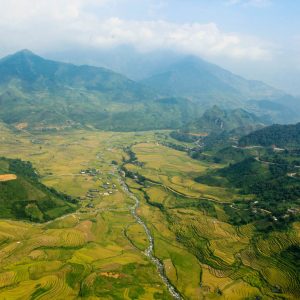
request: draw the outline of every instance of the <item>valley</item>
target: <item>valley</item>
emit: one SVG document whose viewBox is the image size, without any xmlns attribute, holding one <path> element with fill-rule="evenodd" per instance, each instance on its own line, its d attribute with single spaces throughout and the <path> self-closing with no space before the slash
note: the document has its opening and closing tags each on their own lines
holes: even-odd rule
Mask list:
<svg viewBox="0 0 300 300">
<path fill-rule="evenodd" d="M 248 0 L 189 1 L 151 0 L 144 1 L 92 0 L 54 1 L 48 0 L 0 0 L 0 33 L 1 37 L 0 56 L 0 300 L 300 300 L 300 33 L 300 1 Z"/>
<path fill-rule="evenodd" d="M 253 195 L 241 195 L 238 187 L 208 183 L 196 179 L 218 172 L 227 167 L 227 162 L 213 163 L 209 161 L 191 158 L 186 152 L 173 149 L 165 145 L 192 146 L 169 137 L 169 131 L 153 131 L 132 133 L 106 132 L 91 130 L 76 130 L 32 135 L 26 131 L 14 132 L 7 127 L 2 132 L 0 144 L 0 156 L 31 162 L 43 184 L 78 200 L 78 209 L 50 221 L 35 223 L 2 217 L 0 224 L 1 248 L 0 299 L 97 299 L 271 299 L 297 299 L 299 295 L 299 268 L 292 263 L 298 257 L 300 245 L 300 223 L 296 220 L 291 222 L 289 227 L 283 230 L 275 229 L 265 233 L 259 231 L 255 220 L 235 224 L 231 219 L 232 211 L 243 212 L 246 208 L 239 205 L 241 197 L 247 202 L 252 200 Z"/>
</svg>

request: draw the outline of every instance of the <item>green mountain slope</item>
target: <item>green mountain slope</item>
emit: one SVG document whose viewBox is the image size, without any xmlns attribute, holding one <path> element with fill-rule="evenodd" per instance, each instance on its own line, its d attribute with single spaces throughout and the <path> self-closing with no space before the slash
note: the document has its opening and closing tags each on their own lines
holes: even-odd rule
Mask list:
<svg viewBox="0 0 300 300">
<path fill-rule="evenodd" d="M 241 138 L 239 142 L 240 145 L 243 146 L 255 145 L 266 146 L 276 145 L 276 146 L 285 148 L 289 147 L 293 147 L 300 148 L 300 123 L 298 123 L 294 125 L 280 125 L 276 124 L 253 132 Z"/>
<path fill-rule="evenodd" d="M 188 100 L 176 98 L 159 99 L 150 89 L 123 76 L 106 69 L 87 66 L 78 66 L 46 60 L 26 50 L 25 50 L 0 60 L 0 117 L 5 123 L 24 128 L 41 130 L 58 129 L 77 126 L 93 126 L 100 129 L 125 131 L 132 130 L 140 130 L 179 127 L 198 114 L 199 108 Z"/>
<path fill-rule="evenodd" d="M 241 129 L 249 130 L 255 128 L 260 125 L 263 125 L 262 120 L 253 114 L 246 111 L 242 109 L 226 110 L 222 110 L 217 106 L 213 106 L 212 108 L 207 110 L 200 118 L 184 127 L 184 131 L 191 132 L 204 132 L 208 133 L 215 132 L 229 131 Z"/>
<path fill-rule="evenodd" d="M 204 110 L 216 104 L 224 110 L 242 108 L 259 115 L 267 123 L 282 122 L 295 122 L 300 120 L 299 103 L 296 99 L 259 82 L 246 80 L 216 66 L 195 58 L 187 58 L 170 67 L 166 67 L 167 71 L 142 82 L 138 83 L 107 69 L 88 66 L 79 66 L 47 60 L 34 54 L 27 50 L 23 50 L 0 60 L 0 120 L 13 127 L 34 130 L 57 130 L 77 127 L 92 127 L 103 130 L 124 131 L 159 129 L 177 129 L 200 118 Z"/>
<path fill-rule="evenodd" d="M 0 60 L 0 85 L 6 85 L 15 81 L 19 86 L 26 90 L 33 91 L 46 90 L 54 92 L 58 89 L 63 88 L 67 90 L 78 89 L 106 93 L 112 100 L 120 102 L 141 101 L 153 96 L 149 89 L 145 88 L 137 83 L 107 69 L 88 66 L 79 66 L 47 60 L 40 57 L 27 50 L 23 50 L 13 55 L 8 56 Z"/>
<path fill-rule="evenodd" d="M 74 211 L 76 207 L 74 200 L 67 196 L 57 192 L 53 189 L 47 187 L 39 182 L 37 174 L 29 162 L 24 162 L 20 160 L 16 160 L 4 158 L 0 158 L 0 217 L 4 218 L 23 219 L 38 222 L 45 221 L 56 218 L 66 213 Z"/>
</svg>

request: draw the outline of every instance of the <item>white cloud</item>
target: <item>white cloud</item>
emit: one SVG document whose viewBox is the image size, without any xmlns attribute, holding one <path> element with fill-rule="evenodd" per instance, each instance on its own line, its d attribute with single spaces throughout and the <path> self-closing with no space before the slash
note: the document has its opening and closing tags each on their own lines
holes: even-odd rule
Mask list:
<svg viewBox="0 0 300 300">
<path fill-rule="evenodd" d="M 229 5 L 237 5 L 237 4 L 245 6 L 264 7 L 268 6 L 273 2 L 270 0 L 228 0 L 227 3 Z"/>
<path fill-rule="evenodd" d="M 131 44 L 141 51 L 148 51 L 163 48 L 173 49 L 184 52 L 207 57 L 227 57 L 237 59 L 266 60 L 270 58 L 271 54 L 267 46 L 261 41 L 234 33 L 223 32 L 215 23 L 202 24 L 198 23 L 189 23 L 181 24 L 158 20 L 152 21 L 146 21 L 126 20 L 115 17 L 101 18 L 96 13 L 98 6 L 111 5 L 113 0 L 0 0 L 0 39 L 2 43 L 2 51 L 11 51 L 23 48 L 27 48 L 38 51 L 62 50 L 66 47 L 90 47 L 97 48 L 110 47 L 125 44 Z M 263 0 L 251 0 L 251 2 L 260 2 Z"/>
<path fill-rule="evenodd" d="M 227 56 L 236 58 L 265 59 L 269 56 L 269 52 L 255 42 L 250 40 L 244 39 L 235 34 L 228 34 L 223 32 L 213 23 L 204 24 L 194 23 L 178 24 L 162 21 L 142 22 L 121 20 L 117 18 L 113 18 L 101 23 L 99 23 L 94 32 L 91 42 L 98 46 L 110 46 L 125 43 L 129 43 L 134 45 L 139 49 L 143 51 L 153 50 L 159 48 L 169 48 L 198 55 L 213 56 Z"/>
</svg>

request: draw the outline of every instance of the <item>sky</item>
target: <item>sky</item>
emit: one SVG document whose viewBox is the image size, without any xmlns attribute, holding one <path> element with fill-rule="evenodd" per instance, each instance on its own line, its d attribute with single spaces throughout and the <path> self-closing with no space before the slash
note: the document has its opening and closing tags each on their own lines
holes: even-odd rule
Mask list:
<svg viewBox="0 0 300 300">
<path fill-rule="evenodd" d="M 300 94 L 300 1 L 296 0 L 8 0 L 0 0 L 0 57 L 22 49 L 29 49 L 40 54 L 78 49 L 94 49 L 108 49 L 122 45 L 130 45 L 138 51 L 146 53 L 159 50 L 170 50 L 185 54 L 195 55 L 222 66 L 249 79 L 258 79 L 294 94 Z"/>
</svg>

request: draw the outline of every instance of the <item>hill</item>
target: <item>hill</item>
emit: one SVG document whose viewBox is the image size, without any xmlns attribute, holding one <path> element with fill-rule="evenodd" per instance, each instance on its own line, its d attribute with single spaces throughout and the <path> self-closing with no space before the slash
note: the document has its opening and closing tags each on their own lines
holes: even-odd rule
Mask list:
<svg viewBox="0 0 300 300">
<path fill-rule="evenodd" d="M 256 145 L 263 146 L 270 146 L 275 145 L 278 147 L 286 148 L 290 147 L 294 147 L 299 148 L 300 146 L 300 123 L 293 125 L 280 125 L 276 124 L 253 132 L 245 136 L 240 139 L 239 144 L 242 146 Z"/>
<path fill-rule="evenodd" d="M 92 126 L 100 129 L 126 131 L 181 127 L 189 119 L 193 118 L 199 110 L 196 105 L 187 100 L 180 98 L 159 99 L 150 89 L 123 76 L 103 68 L 99 68 L 88 66 L 79 66 L 47 60 L 34 54 L 27 50 L 23 50 L 0 60 L 0 117 L 5 123 L 21 128 L 40 130 L 52 130 L 73 127 Z"/>
<path fill-rule="evenodd" d="M 253 114 L 246 111 L 242 109 L 226 110 L 221 110 L 218 106 L 214 106 L 205 112 L 202 117 L 198 118 L 196 121 L 191 123 L 184 127 L 184 130 L 188 132 L 208 132 L 206 133 L 215 132 L 230 131 L 234 130 L 243 129 L 252 129 L 260 125 L 262 126 L 263 124 L 262 120 Z"/>
<path fill-rule="evenodd" d="M 69 197 L 43 185 L 39 182 L 37 174 L 30 163 L 14 159 L 0 158 L 0 217 L 2 218 L 23 219 L 38 222 L 42 222 L 56 218 L 66 213 L 74 211 L 76 207 L 75 201 Z"/>
</svg>

